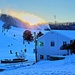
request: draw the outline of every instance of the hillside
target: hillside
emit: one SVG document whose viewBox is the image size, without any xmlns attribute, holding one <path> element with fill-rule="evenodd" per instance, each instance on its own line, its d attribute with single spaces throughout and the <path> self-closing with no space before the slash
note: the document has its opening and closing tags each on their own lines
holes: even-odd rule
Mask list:
<svg viewBox="0 0 75 75">
<path fill-rule="evenodd" d="M 1 14 L 0 19 L 0 20 L 4 22 L 3 27 L 7 29 L 10 29 L 11 27 L 11 26 L 19 28 L 27 29 L 31 29 L 42 30 L 40 29 L 46 30 L 50 30 L 50 28 L 48 24 L 40 24 L 32 26 L 27 22 L 25 22 L 15 17 L 5 14 Z"/>
<path fill-rule="evenodd" d="M 0 20 L 4 22 L 4 23 L 3 27 L 7 29 L 8 29 L 12 26 L 22 28 L 29 28 L 27 27 L 28 23 L 24 22 L 26 23 L 23 22 L 19 19 L 15 17 L 5 14 L 1 14 L 0 19 Z"/>
<path fill-rule="evenodd" d="M 1 39 L 0 44 L 0 59 L 8 59 L 17 58 L 15 56 L 15 52 L 20 52 L 20 51 L 25 49 L 25 46 L 23 43 L 23 39 L 22 34 L 23 36 L 24 29 L 18 28 L 14 28 L 13 26 L 10 30 L 4 29 L 6 30 L 2 32 L 2 28 L 3 22 L 0 21 L 0 41 Z M 30 47 L 31 49 L 32 50 L 28 49 L 30 50 L 27 50 L 27 53 L 28 55 L 33 56 L 34 54 L 33 53 L 33 49 Z M 10 50 L 12 50 L 13 54 L 10 54 Z M 29 46 L 27 42 L 27 47 L 26 48 L 29 47 L 30 45 Z M 15 36 L 14 37 L 14 35 L 15 35 Z M 31 54 L 32 55 L 30 55 L 30 54 Z"/>
</svg>

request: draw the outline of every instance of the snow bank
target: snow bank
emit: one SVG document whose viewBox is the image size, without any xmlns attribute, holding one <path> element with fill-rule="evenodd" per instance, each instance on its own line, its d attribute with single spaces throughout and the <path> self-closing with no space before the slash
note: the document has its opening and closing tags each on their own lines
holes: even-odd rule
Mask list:
<svg viewBox="0 0 75 75">
<path fill-rule="evenodd" d="M 67 63 L 65 66 L 64 61 L 65 60 L 60 60 L 58 61 L 41 61 L 33 65 L 27 66 L 22 66 L 21 68 L 21 66 L 17 68 L 12 69 L 14 70 L 9 70 L 2 72 L 1 71 L 1 75 L 75 75 L 75 71 L 74 73 L 75 68 L 75 64 L 71 63 L 68 65 Z"/>
<path fill-rule="evenodd" d="M 64 63 L 75 63 L 75 54 L 73 54 L 68 56 L 67 56 L 64 61 L 66 62 Z"/>
</svg>

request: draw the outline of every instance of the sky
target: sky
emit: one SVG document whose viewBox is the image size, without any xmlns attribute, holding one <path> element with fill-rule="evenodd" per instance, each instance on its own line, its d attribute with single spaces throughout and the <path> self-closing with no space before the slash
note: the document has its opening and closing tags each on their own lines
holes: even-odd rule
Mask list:
<svg viewBox="0 0 75 75">
<path fill-rule="evenodd" d="M 75 22 L 75 0 L 0 0 L 0 12 L 5 13 L 11 13 L 8 11 L 12 11 L 10 12 L 14 11 L 20 14 L 22 12 L 27 13 L 31 15 L 33 15 L 37 17 L 40 17 L 43 21 L 50 22 L 55 22 L 55 20 L 58 22 Z"/>
</svg>

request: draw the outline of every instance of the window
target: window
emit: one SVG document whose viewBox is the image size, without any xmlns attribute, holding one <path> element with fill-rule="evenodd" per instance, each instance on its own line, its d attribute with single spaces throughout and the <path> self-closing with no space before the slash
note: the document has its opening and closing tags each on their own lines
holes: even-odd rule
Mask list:
<svg viewBox="0 0 75 75">
<path fill-rule="evenodd" d="M 40 46 L 44 46 L 44 43 L 42 42 L 39 43 Z"/>
<path fill-rule="evenodd" d="M 55 46 L 55 42 L 52 41 L 51 44 L 52 47 Z"/>
<path fill-rule="evenodd" d="M 66 45 L 67 44 L 64 40 L 63 43 L 63 45 Z"/>
<path fill-rule="evenodd" d="M 66 41 L 63 41 L 63 44 L 60 48 L 60 50 L 64 50 L 68 48 L 68 45 Z"/>
<path fill-rule="evenodd" d="M 44 59 L 44 56 L 42 55 L 40 55 L 40 59 Z"/>
<path fill-rule="evenodd" d="M 70 40 L 70 44 L 72 44 L 73 40 Z"/>
<path fill-rule="evenodd" d="M 47 55 L 47 60 L 50 60 L 50 55 Z"/>
</svg>

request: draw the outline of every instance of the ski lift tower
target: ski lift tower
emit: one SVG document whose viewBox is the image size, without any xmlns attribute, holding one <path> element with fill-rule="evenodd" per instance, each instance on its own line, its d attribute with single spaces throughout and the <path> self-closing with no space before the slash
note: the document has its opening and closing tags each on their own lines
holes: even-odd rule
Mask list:
<svg viewBox="0 0 75 75">
<path fill-rule="evenodd" d="M 54 15 L 54 22 L 56 26 L 56 15 Z"/>
</svg>

